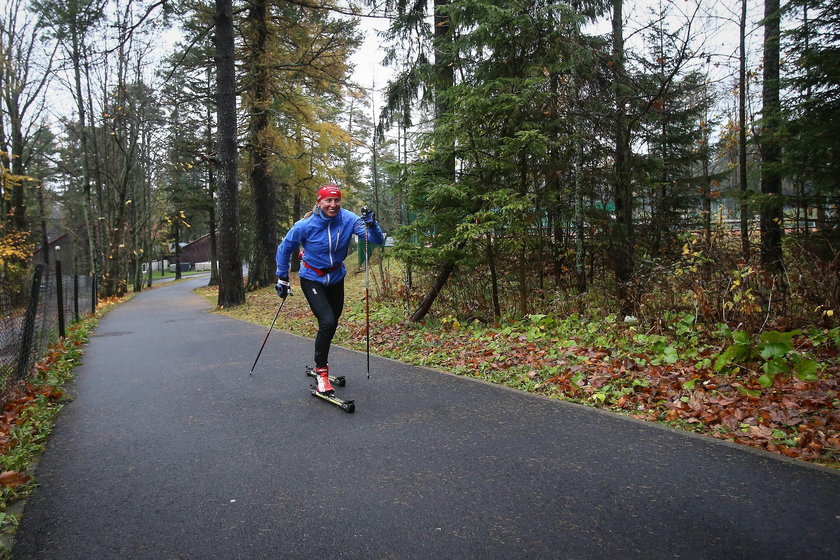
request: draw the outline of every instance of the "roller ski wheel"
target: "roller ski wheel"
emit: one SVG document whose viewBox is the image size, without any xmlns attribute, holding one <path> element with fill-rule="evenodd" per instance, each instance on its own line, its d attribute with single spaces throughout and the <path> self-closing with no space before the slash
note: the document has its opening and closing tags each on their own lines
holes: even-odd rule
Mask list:
<svg viewBox="0 0 840 560">
<path fill-rule="evenodd" d="M 346 385 L 346 381 L 345 376 L 336 376 L 328 375 L 331 384 L 339 387 L 343 387 Z M 306 366 L 306 375 L 314 378 L 316 375 L 313 370 L 312 366 Z"/>
<path fill-rule="evenodd" d="M 315 386 L 310 386 L 310 391 L 311 395 L 318 397 L 340 408 L 348 413 L 353 413 L 355 410 L 355 405 L 353 400 L 345 400 L 335 396 L 334 394 L 324 393 L 318 392 Z"/>
</svg>

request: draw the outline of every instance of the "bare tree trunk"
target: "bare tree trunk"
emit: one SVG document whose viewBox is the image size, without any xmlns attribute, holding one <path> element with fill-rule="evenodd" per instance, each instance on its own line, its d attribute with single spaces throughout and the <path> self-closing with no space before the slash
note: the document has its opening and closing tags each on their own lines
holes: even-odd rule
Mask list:
<svg viewBox="0 0 840 560">
<path fill-rule="evenodd" d="M 487 256 L 491 282 L 491 292 L 494 317 L 497 319 L 501 316 L 500 304 L 498 290 L 498 275 L 496 267 L 495 254 L 493 244 L 493 235 L 489 233 L 487 241 Z"/>
<path fill-rule="evenodd" d="M 615 173 L 614 194 L 616 217 L 615 236 L 613 250 L 613 257 L 615 268 L 616 293 L 619 303 L 622 316 L 632 315 L 633 303 L 629 288 L 633 273 L 633 199 L 629 173 L 631 154 L 629 132 L 627 123 L 624 66 L 624 46 L 622 12 L 623 0 L 615 0 L 612 21 L 614 74 L 616 99 L 615 128 Z"/>
<path fill-rule="evenodd" d="M 182 279 L 181 266 L 181 250 L 180 235 L 181 227 L 180 229 L 181 222 L 180 211 L 176 211 L 176 217 L 173 224 L 174 232 L 175 265 L 175 279 Z"/>
<path fill-rule="evenodd" d="M 761 189 L 766 198 L 761 210 L 761 255 L 762 263 L 769 271 L 780 272 L 783 267 L 782 242 L 783 220 L 783 205 L 781 189 L 781 175 L 775 167 L 780 159 L 781 151 L 776 135 L 779 127 L 780 109 L 780 71 L 779 67 L 780 59 L 779 41 L 780 33 L 780 0 L 765 0 L 764 27 L 765 25 L 764 48 L 763 101 L 761 139 L 762 162 Z"/>
<path fill-rule="evenodd" d="M 741 195 L 740 211 L 742 251 L 745 262 L 749 260 L 750 251 L 749 232 L 750 210 L 746 199 L 748 187 L 747 182 L 747 147 L 746 132 L 747 128 L 746 115 L 746 103 L 747 97 L 746 93 L 748 84 L 746 73 L 746 34 L 747 0 L 741 0 L 741 6 L 739 64 L 739 150 L 738 154 L 739 164 L 739 187 Z"/>
<path fill-rule="evenodd" d="M 519 260 L 519 280 L 518 284 L 519 294 L 519 315 L 524 318 L 528 313 L 528 288 L 527 284 L 528 276 L 527 250 L 528 244 L 528 236 L 526 231 L 521 237 L 519 241 L 520 245 Z M 527 161 L 523 153 L 520 157 L 520 195 L 525 197 L 527 193 Z"/>
<path fill-rule="evenodd" d="M 583 214 L 583 195 L 580 180 L 580 166 L 575 155 L 573 187 L 574 189 L 574 210 L 575 232 L 575 268 L 578 293 L 582 294 L 587 291 L 587 285 L 585 265 L 585 236 Z"/>
<path fill-rule="evenodd" d="M 711 201 L 709 167 L 708 154 L 705 154 L 702 162 L 703 182 L 703 225 L 706 249 L 711 249 Z M 703 134 L 708 142 L 708 137 L 707 132 Z"/>
<path fill-rule="evenodd" d="M 213 163 L 208 156 L 207 174 L 208 194 L 209 199 L 208 210 L 208 225 L 210 236 L 210 252 L 211 272 L 208 286 L 216 286 L 219 284 L 218 261 L 217 236 L 215 191 L 216 191 L 216 177 Z M 206 150 L 209 155 L 213 150 L 212 125 L 212 120 L 209 99 L 206 110 Z M 209 92 L 211 88 L 210 79 L 210 70 L 208 67 L 207 72 L 207 86 Z"/>
<path fill-rule="evenodd" d="M 251 5 L 248 17 L 249 28 L 253 34 L 250 77 L 251 81 L 250 94 L 250 139 L 249 143 L 250 163 L 250 176 L 254 222 L 254 234 L 252 254 L 250 261 L 247 288 L 253 290 L 274 284 L 274 266 L 272 266 L 277 242 L 275 206 L 275 185 L 270 169 L 270 157 L 271 149 L 266 138 L 266 133 L 271 126 L 269 108 L 271 102 L 270 95 L 271 69 L 267 60 L 269 39 L 268 20 L 270 16 L 270 3 L 266 0 L 255 0 Z"/>
<path fill-rule="evenodd" d="M 49 241 L 47 229 L 44 195 L 44 188 L 43 180 L 39 180 L 36 190 L 40 214 L 41 237 L 43 264 L 48 267 L 49 265 Z"/>
<path fill-rule="evenodd" d="M 83 218 L 87 231 L 88 248 L 90 260 L 90 268 L 93 275 L 98 276 L 100 272 L 99 253 L 99 245 L 97 241 L 97 225 L 93 223 L 91 209 L 91 156 L 88 144 L 88 134 L 85 102 L 82 96 L 81 69 L 81 48 L 79 39 L 74 26 L 71 30 L 72 41 L 71 46 L 71 53 L 74 75 L 74 84 L 78 115 L 78 124 L 79 138 L 82 155 L 82 175 L 83 191 L 82 206 Z"/>
<path fill-rule="evenodd" d="M 232 9 L 232 0 L 216 0 L 215 29 L 215 59 L 217 67 L 217 108 L 219 168 L 220 183 L 219 198 L 220 221 L 219 258 L 219 269 L 220 283 L 218 297 L 218 307 L 229 307 L 242 304 L 245 300 L 239 238 L 239 210 L 237 177 L 236 106 L 236 84 L 234 54 L 234 33 Z"/>
<path fill-rule="evenodd" d="M 450 0 L 434 0 L 434 32 L 435 54 L 436 92 L 442 92 L 451 88 L 454 83 L 454 67 L 446 58 L 451 49 L 452 36 L 449 19 L 442 14 L 439 8 L 448 4 Z M 435 115 L 438 120 L 449 111 L 441 95 L 436 95 L 435 102 Z M 454 157 L 446 161 L 447 171 L 451 169 L 454 173 Z"/>
<path fill-rule="evenodd" d="M 424 318 L 430 310 L 435 300 L 455 268 L 455 264 L 450 262 L 445 264 L 436 278 L 435 282 L 423 298 L 419 307 L 409 319 L 410 322 L 418 322 Z"/>
</svg>

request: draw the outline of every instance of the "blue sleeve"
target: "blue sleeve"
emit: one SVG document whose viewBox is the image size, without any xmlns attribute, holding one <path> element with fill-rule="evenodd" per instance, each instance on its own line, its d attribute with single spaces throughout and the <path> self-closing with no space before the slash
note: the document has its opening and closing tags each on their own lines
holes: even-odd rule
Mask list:
<svg viewBox="0 0 840 560">
<path fill-rule="evenodd" d="M 280 278 L 289 278 L 290 260 L 292 253 L 300 249 L 300 237 L 302 229 L 301 222 L 297 222 L 292 227 L 278 246 L 275 259 L 276 261 L 276 275 Z"/>
<path fill-rule="evenodd" d="M 361 218 L 356 217 L 354 224 L 354 232 L 361 240 L 365 239 L 367 229 L 369 229 L 369 242 L 376 245 L 380 245 L 384 243 L 384 235 L 377 221 L 374 221 L 373 227 L 367 228 Z"/>
</svg>

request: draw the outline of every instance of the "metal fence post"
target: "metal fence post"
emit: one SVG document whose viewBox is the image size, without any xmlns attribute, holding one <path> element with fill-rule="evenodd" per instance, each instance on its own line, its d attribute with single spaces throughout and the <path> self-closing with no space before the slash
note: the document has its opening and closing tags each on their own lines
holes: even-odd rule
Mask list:
<svg viewBox="0 0 840 560">
<path fill-rule="evenodd" d="M 18 362 L 17 379 L 22 379 L 27 375 L 31 349 L 34 338 L 35 321 L 36 317 L 41 284 L 41 280 L 44 268 L 42 264 L 37 264 L 34 271 L 30 298 L 27 307 L 23 328 L 22 342 Z"/>
<path fill-rule="evenodd" d="M 91 313 L 95 314 L 96 310 L 97 300 L 97 279 L 96 274 L 93 274 L 91 278 Z"/>
<path fill-rule="evenodd" d="M 58 321 L 59 337 L 66 337 L 65 324 L 64 308 L 63 285 L 63 279 L 60 252 L 60 246 L 55 245 L 55 252 L 56 257 L 55 261 L 56 283 Z"/>
</svg>

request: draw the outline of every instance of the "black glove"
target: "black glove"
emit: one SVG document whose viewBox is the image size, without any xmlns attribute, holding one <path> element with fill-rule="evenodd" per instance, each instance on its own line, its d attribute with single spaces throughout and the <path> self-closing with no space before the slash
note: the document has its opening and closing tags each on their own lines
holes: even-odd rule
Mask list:
<svg viewBox="0 0 840 560">
<path fill-rule="evenodd" d="M 292 293 L 290 285 L 288 278 L 279 278 L 277 283 L 275 287 L 277 294 L 280 298 L 284 299 Z"/>
<path fill-rule="evenodd" d="M 362 212 L 361 220 L 365 223 L 366 227 L 370 227 L 374 225 L 376 218 L 375 213 L 371 210 L 366 207 L 363 207 L 361 212 Z"/>
</svg>

